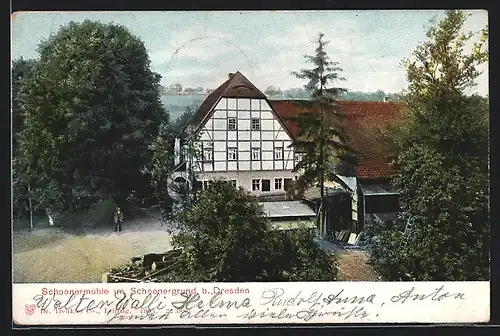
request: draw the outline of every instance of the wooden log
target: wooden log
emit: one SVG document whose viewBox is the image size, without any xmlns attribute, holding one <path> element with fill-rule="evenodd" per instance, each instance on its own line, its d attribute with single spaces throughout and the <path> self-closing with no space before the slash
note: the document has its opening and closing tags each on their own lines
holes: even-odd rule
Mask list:
<svg viewBox="0 0 500 336">
<path fill-rule="evenodd" d="M 116 275 L 112 275 L 108 276 L 112 279 L 123 280 L 130 282 L 140 282 L 140 280 L 138 279 L 127 277 L 120 276 Z"/>
<path fill-rule="evenodd" d="M 173 250 L 166 252 L 162 259 L 162 261 L 166 262 L 169 261 L 175 261 L 180 256 L 182 251 L 179 249 L 177 250 Z"/>
<path fill-rule="evenodd" d="M 142 282 L 151 278 L 164 272 L 172 270 L 181 266 L 181 265 L 180 261 L 178 261 L 165 268 L 159 270 L 150 274 L 146 275 L 144 278 L 140 279 L 140 282 Z"/>
<path fill-rule="evenodd" d="M 142 266 L 145 268 L 149 269 L 151 266 L 153 262 L 162 261 L 164 254 L 160 254 L 152 253 L 151 254 L 147 254 L 143 256 L 142 261 Z"/>
<path fill-rule="evenodd" d="M 158 262 L 153 262 L 151 266 L 151 271 L 156 271 L 165 268 L 170 265 L 170 263 L 162 261 L 156 261 Z"/>
</svg>

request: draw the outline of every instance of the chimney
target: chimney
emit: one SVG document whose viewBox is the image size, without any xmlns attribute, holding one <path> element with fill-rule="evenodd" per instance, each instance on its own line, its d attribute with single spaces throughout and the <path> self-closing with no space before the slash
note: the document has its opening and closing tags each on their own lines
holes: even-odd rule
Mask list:
<svg viewBox="0 0 500 336">
<path fill-rule="evenodd" d="M 229 73 L 228 76 L 229 79 L 233 77 L 235 74 L 236 73 Z"/>
</svg>

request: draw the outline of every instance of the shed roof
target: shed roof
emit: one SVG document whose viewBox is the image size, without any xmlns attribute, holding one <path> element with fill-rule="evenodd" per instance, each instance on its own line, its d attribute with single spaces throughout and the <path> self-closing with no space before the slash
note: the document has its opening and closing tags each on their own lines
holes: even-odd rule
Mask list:
<svg viewBox="0 0 500 336">
<path fill-rule="evenodd" d="M 259 202 L 265 212 L 267 217 L 272 218 L 295 217 L 313 217 L 317 215 L 308 205 L 303 202 L 299 201 L 280 201 L 278 202 Z"/>
<path fill-rule="evenodd" d="M 377 182 L 379 183 L 371 182 L 360 182 L 360 185 L 364 195 L 368 196 L 371 195 L 395 195 L 400 193 L 392 186 L 392 185 L 387 182 Z"/>
</svg>

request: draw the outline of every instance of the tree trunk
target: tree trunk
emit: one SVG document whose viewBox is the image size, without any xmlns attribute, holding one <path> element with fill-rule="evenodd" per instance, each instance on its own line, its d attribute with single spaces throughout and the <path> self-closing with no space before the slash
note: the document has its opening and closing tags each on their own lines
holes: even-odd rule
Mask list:
<svg viewBox="0 0 500 336">
<path fill-rule="evenodd" d="M 319 149 L 320 153 L 319 154 L 319 158 L 318 162 L 320 174 L 320 191 L 321 199 L 320 222 L 320 226 L 322 235 L 325 236 L 326 234 L 325 211 L 326 206 L 325 201 L 324 183 L 325 177 L 325 173 L 324 150 L 324 133 L 323 122 L 321 122 L 320 138 Z M 323 119 L 323 114 L 324 112 L 323 107 L 321 107 L 321 116 Z"/>
<path fill-rule="evenodd" d="M 30 230 L 31 232 L 34 228 L 33 217 L 32 205 L 31 192 L 30 184 L 28 184 L 28 193 L 29 207 L 30 225 Z"/>
</svg>

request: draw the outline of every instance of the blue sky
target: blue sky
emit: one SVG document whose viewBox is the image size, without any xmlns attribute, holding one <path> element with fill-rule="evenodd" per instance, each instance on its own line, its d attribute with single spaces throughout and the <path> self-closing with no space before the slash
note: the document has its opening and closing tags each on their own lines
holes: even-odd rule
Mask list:
<svg viewBox="0 0 500 336">
<path fill-rule="evenodd" d="M 352 91 L 374 91 L 381 89 L 387 92 L 398 92 L 407 86 L 405 74 L 400 64 L 401 60 L 410 56 L 417 44 L 425 40 L 425 26 L 432 17 L 444 17 L 444 11 L 428 10 L 395 11 L 368 10 L 364 11 L 292 11 L 220 12 L 208 11 L 186 12 L 18 12 L 12 20 L 12 58 L 36 58 L 38 44 L 61 27 L 71 21 L 92 20 L 123 25 L 144 41 L 150 55 L 152 69 L 163 75 L 162 82 L 165 86 L 178 82 L 186 86 L 202 86 L 206 88 L 215 88 L 227 78 L 227 74 L 239 70 L 262 90 L 271 85 L 283 88 L 299 87 L 306 83 L 290 75 L 291 71 L 307 68 L 303 55 L 314 51 L 313 39 L 322 31 L 325 35 L 325 39 L 330 41 L 327 50 L 332 60 L 339 62 L 347 80 L 341 84 Z M 487 24 L 487 11 L 470 11 L 471 15 L 466 25 L 466 30 L 478 31 Z M 484 95 L 488 92 L 487 66 L 486 65 L 474 91 Z"/>
</svg>

